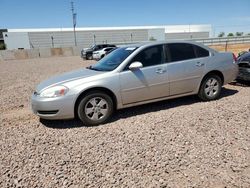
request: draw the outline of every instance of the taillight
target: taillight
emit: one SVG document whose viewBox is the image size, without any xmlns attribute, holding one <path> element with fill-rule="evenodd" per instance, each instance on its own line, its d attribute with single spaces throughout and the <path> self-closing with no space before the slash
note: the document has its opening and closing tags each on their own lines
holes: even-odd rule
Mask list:
<svg viewBox="0 0 250 188">
<path fill-rule="evenodd" d="M 237 60 L 237 58 L 235 54 L 233 53 L 232 53 L 234 61 L 235 63 Z"/>
</svg>

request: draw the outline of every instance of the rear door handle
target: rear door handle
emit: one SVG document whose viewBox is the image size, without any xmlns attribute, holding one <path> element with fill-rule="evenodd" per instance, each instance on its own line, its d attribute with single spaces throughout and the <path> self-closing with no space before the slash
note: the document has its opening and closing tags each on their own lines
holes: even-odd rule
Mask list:
<svg viewBox="0 0 250 188">
<path fill-rule="evenodd" d="M 205 65 L 203 64 L 205 63 L 198 62 L 197 61 L 196 66 L 200 67 Z"/>
</svg>

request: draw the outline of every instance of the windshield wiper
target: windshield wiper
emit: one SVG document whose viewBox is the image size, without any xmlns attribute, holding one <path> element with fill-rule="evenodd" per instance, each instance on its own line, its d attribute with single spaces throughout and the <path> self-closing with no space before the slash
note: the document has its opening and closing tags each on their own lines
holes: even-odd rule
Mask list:
<svg viewBox="0 0 250 188">
<path fill-rule="evenodd" d="M 106 71 L 106 70 L 95 68 L 90 65 L 91 66 L 85 67 L 88 69 L 98 71 Z"/>
</svg>

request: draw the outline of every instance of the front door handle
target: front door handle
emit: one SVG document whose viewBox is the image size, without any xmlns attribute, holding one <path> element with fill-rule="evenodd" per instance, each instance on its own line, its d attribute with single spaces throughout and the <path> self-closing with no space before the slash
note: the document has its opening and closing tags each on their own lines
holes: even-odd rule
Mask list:
<svg viewBox="0 0 250 188">
<path fill-rule="evenodd" d="M 203 64 L 205 63 L 198 62 L 197 61 L 196 66 L 200 67 L 205 65 Z"/>
<path fill-rule="evenodd" d="M 160 69 L 156 69 L 156 73 L 161 74 L 162 74 L 167 71 L 164 69 L 158 68 Z"/>
</svg>

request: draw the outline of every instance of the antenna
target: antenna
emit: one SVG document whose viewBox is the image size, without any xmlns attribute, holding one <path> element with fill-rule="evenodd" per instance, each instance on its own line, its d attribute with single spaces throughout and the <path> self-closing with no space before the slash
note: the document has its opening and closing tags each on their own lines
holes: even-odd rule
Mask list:
<svg viewBox="0 0 250 188">
<path fill-rule="evenodd" d="M 75 46 L 77 46 L 76 37 L 76 33 L 75 29 L 76 25 L 76 15 L 77 15 L 74 11 L 74 3 L 75 2 L 71 1 L 71 5 L 72 17 L 73 24 L 74 38 Z"/>
</svg>

